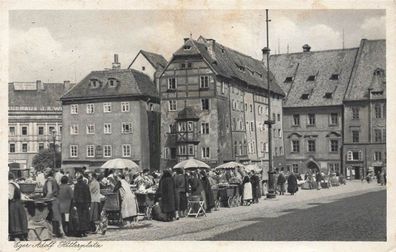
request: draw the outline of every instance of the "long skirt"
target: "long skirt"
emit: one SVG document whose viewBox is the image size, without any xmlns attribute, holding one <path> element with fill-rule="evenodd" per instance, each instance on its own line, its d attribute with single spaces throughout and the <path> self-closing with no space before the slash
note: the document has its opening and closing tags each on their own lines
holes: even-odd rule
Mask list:
<svg viewBox="0 0 396 252">
<path fill-rule="evenodd" d="M 187 208 L 188 200 L 187 202 L 187 197 L 185 192 L 177 192 L 176 195 L 175 199 L 176 201 L 176 210 L 183 211 L 185 211 Z"/>
<path fill-rule="evenodd" d="M 91 202 L 90 209 L 90 221 L 92 222 L 96 222 L 100 221 L 100 203 L 98 202 Z"/>
<path fill-rule="evenodd" d="M 250 182 L 248 182 L 244 184 L 243 189 L 243 198 L 244 202 L 246 200 L 252 200 L 253 196 L 252 198 L 252 186 Z"/>
<path fill-rule="evenodd" d="M 86 232 L 90 230 L 90 220 L 89 203 L 78 203 L 80 204 L 76 204 L 78 218 L 79 224 L 78 231 L 81 232 Z"/>
<path fill-rule="evenodd" d="M 27 227 L 27 215 L 23 205 L 21 201 L 19 200 L 9 200 L 9 233 L 10 237 L 22 236 L 26 236 L 28 232 Z"/>
</svg>

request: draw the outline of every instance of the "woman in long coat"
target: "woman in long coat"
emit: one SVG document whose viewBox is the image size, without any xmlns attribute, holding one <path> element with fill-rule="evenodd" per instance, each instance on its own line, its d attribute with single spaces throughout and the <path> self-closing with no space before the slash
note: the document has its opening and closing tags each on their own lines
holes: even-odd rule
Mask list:
<svg viewBox="0 0 396 252">
<path fill-rule="evenodd" d="M 27 228 L 27 217 L 26 212 L 23 205 L 21 201 L 21 193 L 20 188 L 18 184 L 14 182 L 14 175 L 11 173 L 9 173 L 9 180 L 8 203 L 9 225 L 9 240 L 14 241 L 16 237 L 20 240 L 27 240 L 28 229 Z"/>
<path fill-rule="evenodd" d="M 116 182 L 117 180 L 116 185 L 114 189 L 115 192 L 119 192 L 119 194 L 121 201 L 121 215 L 123 219 L 123 220 L 127 222 L 127 227 L 131 225 L 132 224 L 132 220 L 137 217 L 138 211 L 138 207 L 136 198 L 135 194 L 131 191 L 130 186 L 130 184 L 123 178 L 121 174 L 120 175 L 119 173 L 115 175 Z"/>
<path fill-rule="evenodd" d="M 89 187 L 83 180 L 83 175 L 78 173 L 77 178 L 77 183 L 75 184 L 74 191 L 73 202 L 74 200 L 74 206 L 76 209 L 78 217 L 79 225 L 76 231 L 77 231 L 76 235 L 80 237 L 84 237 L 88 235 L 85 234 L 90 230 L 90 214 L 89 209 L 91 202 L 91 196 L 90 192 Z"/>
<path fill-rule="evenodd" d="M 279 187 L 279 189 L 280 195 L 284 195 L 285 189 L 286 178 L 285 177 L 282 171 L 279 174 L 277 181 L 277 183 Z"/>
<path fill-rule="evenodd" d="M 292 195 L 298 191 L 298 189 L 297 178 L 293 172 L 291 172 L 290 175 L 289 175 L 287 180 L 288 184 L 288 189 L 287 187 L 288 193 L 290 193 Z"/>
<path fill-rule="evenodd" d="M 211 185 L 207 176 L 206 172 L 203 170 L 200 172 L 201 176 L 201 181 L 205 195 L 206 202 L 206 212 L 211 212 L 211 210 L 215 205 L 215 203 L 213 193 L 211 189 Z"/>
<path fill-rule="evenodd" d="M 73 197 L 73 191 L 71 187 L 68 183 L 68 177 L 64 175 L 61 179 L 61 183 L 59 187 L 58 199 L 60 204 L 60 212 L 62 216 L 62 225 L 64 229 L 66 235 L 70 235 L 69 228 L 69 217 L 71 204 Z"/>
<path fill-rule="evenodd" d="M 261 196 L 260 183 L 260 178 L 256 175 L 255 171 L 252 171 L 252 175 L 250 179 L 252 185 L 252 189 L 253 203 L 258 203 Z"/>
<path fill-rule="evenodd" d="M 175 183 L 171 173 L 169 170 L 164 170 L 161 178 L 159 182 L 159 185 L 156 196 L 160 203 L 161 212 L 166 214 L 166 221 L 172 221 L 175 214 L 176 208 L 176 196 Z"/>
<path fill-rule="evenodd" d="M 175 187 L 176 193 L 175 191 L 176 211 L 176 220 L 180 217 L 184 217 L 185 212 L 187 208 L 187 203 L 186 188 L 188 184 L 186 178 L 185 174 L 183 174 L 183 170 L 181 169 L 177 169 L 176 172 L 177 173 L 174 177 Z"/>
</svg>

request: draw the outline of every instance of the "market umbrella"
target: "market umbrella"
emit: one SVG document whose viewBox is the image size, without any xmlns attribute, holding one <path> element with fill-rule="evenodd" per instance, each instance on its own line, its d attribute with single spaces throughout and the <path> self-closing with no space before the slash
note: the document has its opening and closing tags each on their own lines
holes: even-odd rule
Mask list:
<svg viewBox="0 0 396 252">
<path fill-rule="evenodd" d="M 136 164 L 136 163 L 131 160 L 127 159 L 123 159 L 117 158 L 115 159 L 113 159 L 109 160 L 102 165 L 101 168 L 116 169 L 124 169 L 126 168 L 130 169 L 135 172 L 139 172 L 143 170 Z"/>
<path fill-rule="evenodd" d="M 221 165 L 216 167 L 215 170 L 228 169 L 244 168 L 245 166 L 237 162 L 232 162 L 234 161 L 226 163 L 225 163 Z"/>
<path fill-rule="evenodd" d="M 197 160 L 193 158 L 191 158 L 180 162 L 173 167 L 174 169 L 178 169 L 179 168 L 187 170 L 188 169 L 196 169 L 200 168 L 209 169 L 211 168 L 205 163 L 201 161 Z"/>
<path fill-rule="evenodd" d="M 245 170 L 248 172 L 253 171 L 257 172 L 261 172 L 262 168 L 261 170 L 257 165 L 253 164 L 250 164 L 245 166 Z"/>
</svg>

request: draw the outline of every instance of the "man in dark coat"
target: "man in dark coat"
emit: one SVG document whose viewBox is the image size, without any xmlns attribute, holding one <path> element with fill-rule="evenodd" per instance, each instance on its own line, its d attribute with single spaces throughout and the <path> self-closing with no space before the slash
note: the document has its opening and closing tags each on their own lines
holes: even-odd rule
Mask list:
<svg viewBox="0 0 396 252">
<path fill-rule="evenodd" d="M 9 186 L 8 205 L 9 223 L 8 228 L 9 226 L 9 241 L 13 241 L 17 238 L 23 241 L 27 240 L 28 230 L 27 228 L 28 224 L 27 216 L 22 202 L 21 201 L 21 193 L 19 185 L 14 181 L 14 175 L 11 173 L 9 173 Z"/>
<path fill-rule="evenodd" d="M 79 222 L 79 226 L 76 235 L 80 237 L 84 237 L 88 235 L 85 234 L 90 230 L 90 214 L 89 209 L 91 202 L 91 196 L 90 192 L 89 187 L 83 180 L 83 176 L 80 172 L 77 176 L 77 183 L 75 184 L 74 191 L 74 195 L 73 199 L 74 201 L 74 206 L 76 209 L 78 217 Z"/>
<path fill-rule="evenodd" d="M 206 205 L 206 212 L 211 212 L 211 210 L 215 205 L 214 198 L 210 183 L 206 173 L 203 169 L 200 173 L 201 175 L 201 180 L 203 189 L 205 193 Z"/>
<path fill-rule="evenodd" d="M 280 195 L 284 195 L 285 189 L 285 185 L 286 179 L 282 171 L 279 174 L 278 178 L 277 179 L 277 184 L 279 187 L 279 189 Z"/>
<path fill-rule="evenodd" d="M 185 174 L 183 174 L 183 170 L 181 169 L 177 169 L 176 172 L 177 173 L 174 177 L 175 186 L 176 190 L 176 218 L 177 219 L 180 217 L 184 217 L 186 209 L 187 209 L 187 200 L 186 195 L 187 181 Z"/>
<path fill-rule="evenodd" d="M 158 202 L 159 199 L 161 211 L 167 215 L 167 217 L 166 221 L 172 221 L 175 214 L 176 208 L 176 196 L 175 183 L 171 173 L 169 170 L 164 170 L 161 178 L 159 182 L 159 185 L 156 196 Z"/>
<path fill-rule="evenodd" d="M 260 185 L 260 178 L 256 175 L 255 171 L 252 171 L 252 174 L 250 180 L 252 185 L 252 189 L 253 203 L 258 203 L 261 196 Z"/>
<path fill-rule="evenodd" d="M 288 193 L 290 193 L 292 195 L 298 191 L 298 189 L 297 178 L 293 172 L 292 171 L 288 177 L 287 182 L 288 180 L 288 189 L 287 187 Z"/>
</svg>

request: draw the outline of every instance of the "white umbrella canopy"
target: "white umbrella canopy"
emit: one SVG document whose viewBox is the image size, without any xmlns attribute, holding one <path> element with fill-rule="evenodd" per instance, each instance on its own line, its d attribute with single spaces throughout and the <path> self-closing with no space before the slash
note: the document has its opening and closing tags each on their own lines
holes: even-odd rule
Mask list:
<svg viewBox="0 0 396 252">
<path fill-rule="evenodd" d="M 141 171 L 141 169 L 134 161 L 127 159 L 115 158 L 117 159 L 113 159 L 109 160 L 102 165 L 101 168 L 116 169 L 126 169 L 124 168 L 132 169 L 136 171 Z"/>
<path fill-rule="evenodd" d="M 173 167 L 175 169 L 179 168 L 184 169 L 196 169 L 200 168 L 209 169 L 211 168 L 205 163 L 199 160 L 193 159 L 195 158 L 191 158 L 180 162 Z"/>
<path fill-rule="evenodd" d="M 256 172 L 261 172 L 262 168 L 261 170 L 257 165 L 253 164 L 250 164 L 245 166 L 245 170 L 248 172 L 252 171 L 252 170 Z"/>
<path fill-rule="evenodd" d="M 232 162 L 228 162 L 216 167 L 215 170 L 226 169 L 232 169 L 241 168 L 245 168 L 245 166 L 237 162 L 230 161 Z"/>
</svg>

